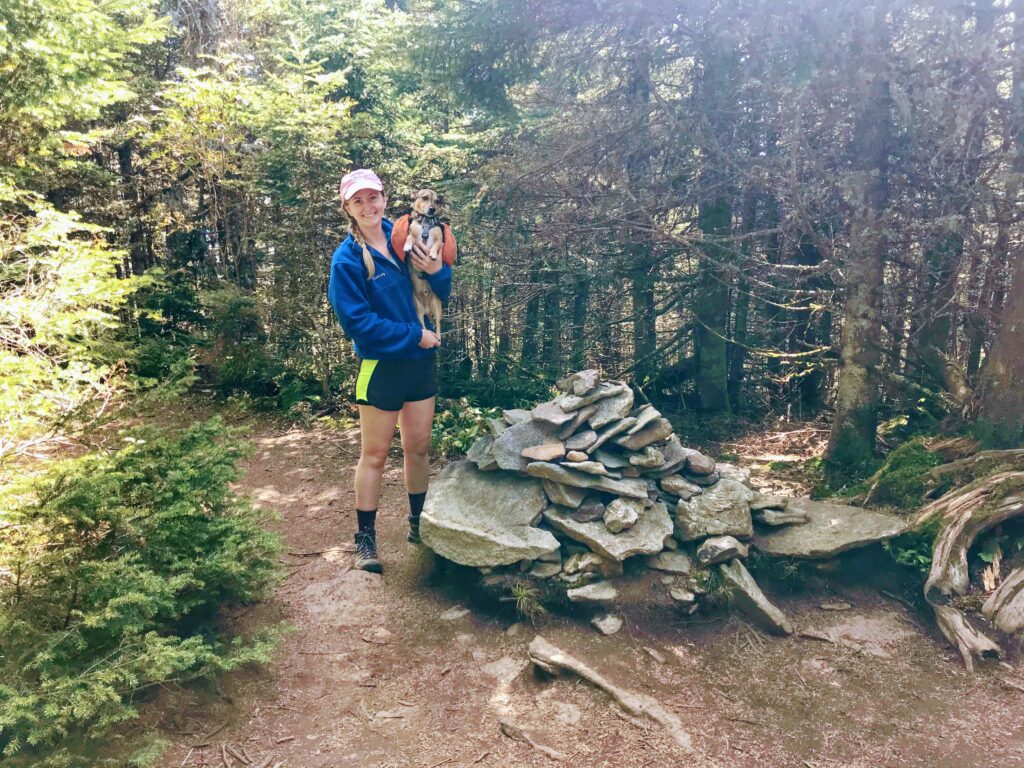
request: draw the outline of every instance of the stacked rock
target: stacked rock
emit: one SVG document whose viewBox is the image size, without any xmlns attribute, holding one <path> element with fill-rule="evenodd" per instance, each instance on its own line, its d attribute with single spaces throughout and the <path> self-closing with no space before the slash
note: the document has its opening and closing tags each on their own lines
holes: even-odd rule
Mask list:
<svg viewBox="0 0 1024 768">
<path fill-rule="evenodd" d="M 475 441 L 465 461 L 449 465 L 432 484 L 420 526 L 424 543 L 448 559 L 488 571 L 517 564 L 521 572 L 538 579 L 558 578 L 567 583 L 569 600 L 597 605 L 616 601 L 615 579 L 623 574 L 623 561 L 641 555 L 647 568 L 658 571 L 670 597 L 692 614 L 706 588 L 711 567 L 717 568 L 732 591 L 745 593 L 736 602 L 770 630 L 786 633 L 793 631 L 783 615 L 768 602 L 741 562 L 753 533 L 752 501 L 760 518 L 770 526 L 797 521 L 786 519 L 785 500 L 759 496 L 751 490 L 748 471 L 713 459 L 681 444 L 670 422 L 651 404 L 634 407 L 634 393 L 625 382 L 601 380 L 597 370 L 584 370 L 557 382 L 562 395 L 531 410 L 508 410 L 490 423 L 492 434 Z"/>
</svg>

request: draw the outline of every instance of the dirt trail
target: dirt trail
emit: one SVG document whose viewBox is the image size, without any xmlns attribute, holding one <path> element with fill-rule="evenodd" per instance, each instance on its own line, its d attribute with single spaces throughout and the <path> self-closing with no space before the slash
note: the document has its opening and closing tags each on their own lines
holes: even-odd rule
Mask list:
<svg viewBox="0 0 1024 768">
<path fill-rule="evenodd" d="M 1024 765 L 1024 684 L 1018 663 L 992 666 L 969 676 L 917 615 L 867 588 L 848 588 L 777 599 L 799 628 L 830 635 L 839 642 L 769 638 L 728 617 L 685 620 L 663 609 L 640 607 L 625 612 L 626 627 L 612 638 L 597 635 L 584 616 L 544 616 L 534 628 L 500 612 L 472 605 L 456 583 L 437 577 L 428 554 L 405 542 L 405 499 L 397 460 L 386 475 L 379 522 L 384 577 L 351 570 L 352 476 L 357 454 L 356 435 L 295 428 L 285 431 L 266 428 L 255 435 L 256 450 L 238 490 L 278 513 L 287 544 L 287 577 L 272 600 L 228 618 L 247 627 L 284 619 L 293 626 L 271 664 L 229 676 L 216 692 L 194 690 L 167 697 L 149 712 L 171 743 L 161 766 L 243 764 L 230 753 L 291 768 L 330 766 L 547 766 L 554 761 L 533 747 L 503 735 L 499 721 L 506 719 L 577 766 L 807 766 L 963 768 Z M 694 742 L 696 755 L 686 755 L 660 726 L 624 717 L 605 694 L 576 679 L 538 680 L 526 666 L 526 645 L 538 633 L 587 662 L 617 685 L 655 698 L 678 717 Z M 820 608 L 829 600 L 851 603 L 845 611 Z"/>
</svg>

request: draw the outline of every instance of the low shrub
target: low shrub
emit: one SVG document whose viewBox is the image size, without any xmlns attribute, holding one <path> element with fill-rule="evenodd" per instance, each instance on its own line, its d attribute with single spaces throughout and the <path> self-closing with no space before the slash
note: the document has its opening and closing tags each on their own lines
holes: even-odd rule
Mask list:
<svg viewBox="0 0 1024 768">
<path fill-rule="evenodd" d="M 123 760 L 96 758 L 107 751 L 116 725 L 136 717 L 134 703 L 142 692 L 158 684 L 186 680 L 267 658 L 271 636 L 226 639 L 216 631 L 214 619 L 221 605 L 255 600 L 265 593 L 274 580 L 278 539 L 263 529 L 265 515 L 234 494 L 228 484 L 237 477 L 236 461 L 245 454 L 245 445 L 230 436 L 216 419 L 175 434 L 148 429 L 134 432 L 120 451 L 89 454 L 60 464 L 32 486 L 6 487 L 0 526 L 0 754 L 10 766 L 126 765 Z"/>
<path fill-rule="evenodd" d="M 431 453 L 437 457 L 452 458 L 465 454 L 476 439 L 491 432 L 486 419 L 500 417 L 500 408 L 483 408 L 472 405 L 469 400 L 463 398 L 458 400 L 439 400 L 432 427 L 431 440 Z"/>
</svg>

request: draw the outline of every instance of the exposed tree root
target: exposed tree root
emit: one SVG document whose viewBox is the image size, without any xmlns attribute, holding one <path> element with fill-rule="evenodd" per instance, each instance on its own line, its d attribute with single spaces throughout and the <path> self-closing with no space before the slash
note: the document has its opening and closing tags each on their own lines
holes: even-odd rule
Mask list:
<svg viewBox="0 0 1024 768">
<path fill-rule="evenodd" d="M 988 598 L 982 608 L 982 612 L 997 628 L 1008 634 L 1014 634 L 1024 628 L 1024 566 L 1014 570 Z"/>
<path fill-rule="evenodd" d="M 929 471 L 926 484 L 934 490 L 954 484 L 965 485 L 999 469 L 1010 470 L 1024 470 L 1024 449 L 982 451 L 934 468 Z"/>
<path fill-rule="evenodd" d="M 538 635 L 529 645 L 528 652 L 531 661 L 541 669 L 551 674 L 556 674 L 562 669 L 573 673 L 606 692 L 620 708 L 633 717 L 646 717 L 663 726 L 677 743 L 687 752 L 693 752 L 693 746 L 689 735 L 676 715 L 665 708 L 658 701 L 647 695 L 634 693 L 615 686 L 602 675 L 580 660 L 559 649 L 544 638 Z"/>
<path fill-rule="evenodd" d="M 935 542 L 930 573 L 925 585 L 925 598 L 934 609 L 939 627 L 948 640 L 958 649 L 968 670 L 973 670 L 973 657 L 988 658 L 1001 655 L 1000 646 L 971 625 L 963 614 L 949 603 L 954 597 L 966 595 L 969 587 L 967 555 L 972 544 L 980 534 L 1012 517 L 1024 514 L 1024 472 L 1001 472 L 951 492 L 924 508 L 914 522 L 920 526 L 936 520 L 940 527 Z"/>
</svg>

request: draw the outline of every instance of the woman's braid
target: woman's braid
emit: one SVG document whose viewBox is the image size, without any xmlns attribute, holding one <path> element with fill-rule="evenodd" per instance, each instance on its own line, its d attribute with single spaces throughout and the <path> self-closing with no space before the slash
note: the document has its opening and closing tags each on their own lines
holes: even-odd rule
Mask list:
<svg viewBox="0 0 1024 768">
<path fill-rule="evenodd" d="M 362 249 L 363 262 L 366 267 L 368 273 L 367 280 L 372 279 L 375 274 L 375 268 L 372 257 L 361 233 L 357 222 L 352 215 L 345 211 L 349 224 L 349 232 L 353 239 Z"/>
</svg>

